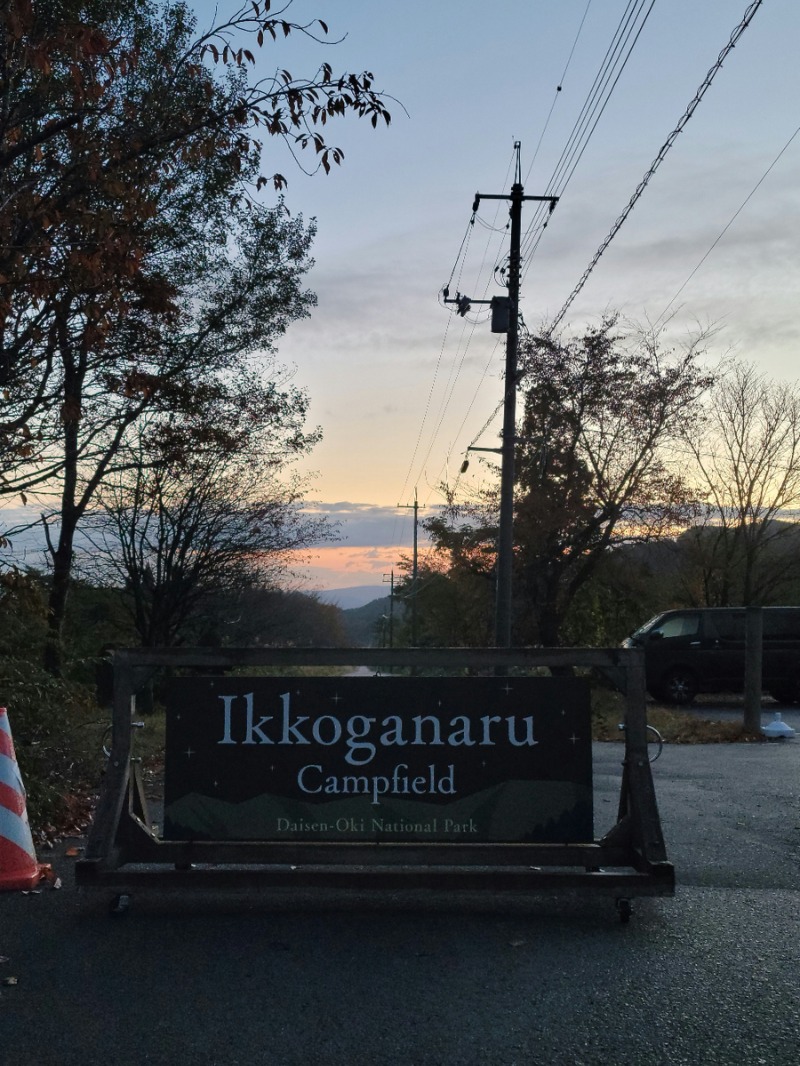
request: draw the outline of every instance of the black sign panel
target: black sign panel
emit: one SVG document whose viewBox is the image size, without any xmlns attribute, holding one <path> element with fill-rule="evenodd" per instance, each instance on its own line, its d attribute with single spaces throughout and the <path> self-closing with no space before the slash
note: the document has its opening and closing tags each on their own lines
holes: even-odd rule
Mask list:
<svg viewBox="0 0 800 1066">
<path fill-rule="evenodd" d="M 507 842 L 587 842 L 593 838 L 589 683 L 577 678 L 306 678 L 193 677 L 173 680 L 168 696 L 165 781 L 165 839 Z"/>
</svg>

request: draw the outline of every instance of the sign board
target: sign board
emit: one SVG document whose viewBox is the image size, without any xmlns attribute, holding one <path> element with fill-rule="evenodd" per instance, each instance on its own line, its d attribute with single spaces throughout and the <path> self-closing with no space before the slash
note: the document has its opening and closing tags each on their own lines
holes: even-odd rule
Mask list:
<svg viewBox="0 0 800 1066">
<path fill-rule="evenodd" d="M 256 677 L 205 676 L 173 679 L 167 696 L 164 839 L 370 842 L 575 843 L 593 840 L 590 704 L 588 682 L 576 678 Z"/>
</svg>

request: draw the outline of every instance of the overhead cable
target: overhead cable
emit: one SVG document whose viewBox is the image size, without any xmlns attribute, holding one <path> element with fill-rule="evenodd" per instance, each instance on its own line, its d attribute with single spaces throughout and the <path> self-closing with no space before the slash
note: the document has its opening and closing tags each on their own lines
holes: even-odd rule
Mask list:
<svg viewBox="0 0 800 1066">
<path fill-rule="evenodd" d="M 556 188 L 563 190 L 571 178 L 627 63 L 655 2 L 651 0 L 643 19 L 639 17 L 649 0 L 629 0 L 589 92 L 548 185 L 548 194 Z M 547 205 L 542 203 L 538 207 L 523 239 L 523 245 L 539 222 L 533 249 L 537 247 L 549 219 Z M 467 450 L 475 445 L 497 416 L 517 382 L 506 385 L 503 396 L 471 442 Z M 570 63 L 591 2 L 588 2 L 562 76 L 562 82 Z M 616 70 L 616 75 L 609 88 L 609 82 Z M 498 262 L 495 270 L 503 269 Z"/>
<path fill-rule="evenodd" d="M 577 119 L 550 183 L 550 189 L 561 179 L 564 168 L 571 168 L 562 187 L 569 181 L 615 87 L 656 0 L 650 0 L 644 19 L 640 20 L 641 13 L 649 0 L 629 0 L 626 8 L 618 24 L 589 94 Z M 570 65 L 591 4 L 588 0 L 563 71 L 559 85 L 528 171 L 529 176 L 539 150 L 559 93 Z M 540 205 L 536 212 L 543 217 L 535 236 L 534 250 L 538 245 L 549 217 L 545 205 Z M 503 406 L 506 396 L 504 396 L 471 442 L 470 447 L 481 437 Z M 460 433 L 477 396 L 477 390 L 459 429 Z M 635 30 L 635 35 L 619 66 L 621 54 Z M 536 216 L 522 241 L 527 240 L 536 223 Z M 608 84 L 616 68 L 617 74 L 609 89 Z M 586 125 L 596 118 L 587 134 Z M 495 272 L 503 269 L 499 261 L 495 267 Z M 483 226 L 483 220 L 476 216 Z"/>
<path fill-rule="evenodd" d="M 456 433 L 455 440 L 459 437 L 471 412 L 483 384 L 492 365 L 501 342 L 498 338 L 487 361 L 482 374 Z M 471 443 L 474 444 L 494 418 L 502 405 L 502 402 L 493 412 L 488 421 L 476 436 Z M 452 454 L 452 448 L 450 448 L 443 465 L 436 478 L 441 478 L 448 465 Z M 453 487 L 455 491 L 460 480 L 459 474 Z M 426 505 L 430 497 L 430 493 L 425 501 Z"/>
<path fill-rule="evenodd" d="M 448 289 L 452 283 L 462 257 L 466 258 L 466 247 L 468 246 L 470 237 L 476 217 L 476 212 L 473 211 L 467 226 L 447 283 Z"/>
<path fill-rule="evenodd" d="M 722 230 L 672 298 L 653 324 L 653 330 L 663 320 L 672 306 L 727 232 L 742 211 L 800 132 L 800 126 L 792 134 L 780 151 Z"/>
<path fill-rule="evenodd" d="M 562 195 L 569 183 L 593 135 L 636 45 L 656 1 L 650 0 L 648 9 L 641 18 L 647 0 L 630 0 L 616 29 L 606 53 L 547 186 L 545 195 Z M 547 226 L 546 206 L 540 203 L 523 237 L 521 251 L 523 258 L 530 259 L 531 234 L 540 226 Z"/>
<path fill-rule="evenodd" d="M 467 329 L 467 322 L 465 322 L 439 409 L 436 425 L 432 432 L 425 456 L 420 465 L 416 480 L 419 481 L 433 449 L 454 393 L 455 387 L 464 365 L 477 322 L 470 322 L 471 328 L 466 338 L 460 360 L 458 354 Z M 450 317 L 437 364 L 436 371 L 412 458 L 403 488 L 403 492 L 409 482 L 419 449 L 423 432 L 429 413 L 433 391 L 437 378 L 449 327 Z M 493 233 L 504 232 L 493 224 L 488 227 L 489 233 L 478 273 L 479 277 L 483 274 L 492 239 Z M 461 261 L 461 272 L 463 272 L 466 255 L 463 239 L 456 262 Z M 504 181 L 506 185 L 516 156 L 513 151 Z M 483 296 L 485 297 L 491 280 L 491 276 L 484 286 Z M 500 209 L 499 201 L 493 218 L 495 223 Z M 448 284 L 452 283 L 455 272 L 455 267 Z M 459 273 L 458 282 L 460 288 L 461 273 Z M 468 232 L 475 228 L 470 225 Z M 470 410 L 474 401 L 474 397 L 470 404 Z M 473 219 L 477 216 L 473 212 Z"/>
<path fill-rule="evenodd" d="M 558 84 L 548 113 L 527 172 L 525 182 L 529 178 L 548 127 L 557 101 L 560 95 L 579 39 L 591 5 L 592 0 L 588 0 L 563 71 Z"/>
<path fill-rule="evenodd" d="M 434 371 L 416 441 L 403 486 L 398 498 L 403 498 L 410 479 L 430 409 L 434 390 L 437 382 L 440 368 L 446 345 L 452 316 L 448 316 Z M 468 224 L 452 269 L 448 285 L 452 283 L 454 277 L 461 263 L 460 272 L 463 270 L 469 239 L 473 231 L 472 221 L 474 217 L 474 211 L 469 224 Z M 461 275 L 459 271 L 459 282 Z"/>
<path fill-rule="evenodd" d="M 640 182 L 626 207 L 599 248 L 579 281 L 558 313 L 548 327 L 548 332 L 552 333 L 560 323 L 577 296 L 581 291 L 597 263 L 630 214 L 666 155 L 692 116 L 728 55 L 748 27 L 763 0 L 753 0 L 747 9 L 741 21 L 731 35 L 730 40 L 720 53 L 717 60 L 710 70 L 678 123 L 662 146 L 657 156 Z"/>
</svg>

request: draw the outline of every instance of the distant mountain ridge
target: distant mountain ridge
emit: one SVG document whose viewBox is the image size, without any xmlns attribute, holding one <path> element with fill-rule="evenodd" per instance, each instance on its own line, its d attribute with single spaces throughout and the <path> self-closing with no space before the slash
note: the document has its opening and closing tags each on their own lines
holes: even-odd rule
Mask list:
<svg viewBox="0 0 800 1066">
<path fill-rule="evenodd" d="M 389 639 L 390 597 L 385 596 L 379 599 L 372 600 L 361 607 L 348 609 L 342 612 L 342 619 L 352 646 L 361 647 L 385 646 Z M 401 613 L 399 605 L 395 604 L 395 622 L 399 624 Z"/>
<path fill-rule="evenodd" d="M 314 590 L 314 594 L 324 603 L 335 605 L 344 610 L 362 607 L 376 599 L 384 599 L 388 594 L 388 587 L 383 585 L 358 586 L 336 589 Z"/>
</svg>

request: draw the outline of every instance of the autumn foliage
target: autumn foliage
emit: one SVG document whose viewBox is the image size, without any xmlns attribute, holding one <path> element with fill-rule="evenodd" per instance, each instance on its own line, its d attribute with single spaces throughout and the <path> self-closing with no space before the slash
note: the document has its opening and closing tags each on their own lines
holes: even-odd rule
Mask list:
<svg viewBox="0 0 800 1066">
<path fill-rule="evenodd" d="M 335 75 L 327 62 L 311 78 L 296 78 L 286 69 L 259 80 L 256 56 L 293 33 L 319 39 L 328 33 L 323 21 L 300 24 L 287 20 L 291 0 L 274 12 L 268 0 L 245 4 L 201 34 L 187 6 L 146 0 L 7 0 L 0 11 L 0 493 L 26 500 L 32 491 L 55 497 L 56 535 L 48 541 L 53 567 L 52 620 L 58 631 L 73 561 L 73 535 L 103 481 L 118 468 L 126 437 L 145 412 L 198 414 L 198 402 L 246 367 L 258 349 L 268 352 L 290 321 L 308 312 L 309 298 L 300 294 L 297 281 L 307 266 L 308 238 L 281 228 L 258 191 L 286 186 L 286 178 L 268 165 L 266 146 L 282 138 L 294 153 L 308 148 L 323 172 L 342 161 L 343 153 L 323 137 L 330 121 L 351 114 L 377 125 L 390 119 L 370 73 Z"/>
<path fill-rule="evenodd" d="M 2 442 L 28 461 L 38 455 L 31 423 L 40 409 L 58 404 L 66 421 L 80 417 L 80 403 L 57 395 L 61 380 L 53 381 L 60 328 L 55 319 L 67 301 L 80 304 L 82 346 L 97 350 L 132 308 L 166 318 L 174 311 L 175 289 L 169 273 L 151 257 L 154 230 L 165 200 L 177 194 L 186 168 L 225 169 L 241 181 L 228 195 L 237 200 L 270 181 L 280 189 L 286 182 L 279 172 L 268 179 L 259 171 L 264 138 L 279 136 L 315 151 L 324 170 L 343 159 L 341 151 L 325 142 L 319 129 L 331 118 L 352 112 L 376 122 L 390 118 L 368 74 L 335 76 L 327 63 L 313 79 L 297 80 L 285 69 L 266 82 L 247 79 L 255 59 L 252 49 L 231 44 L 235 37 L 254 37 L 253 48 L 293 32 L 327 32 L 324 23 L 304 27 L 269 15 L 269 3 L 250 3 L 227 21 L 196 38 L 190 12 L 179 4 L 166 10 L 135 0 L 13 0 L 4 4 L 0 18 L 0 74 L 3 92 L 0 131 L 0 385 L 7 406 L 0 421 Z M 139 392 L 143 381 L 133 368 L 119 388 Z"/>
</svg>

